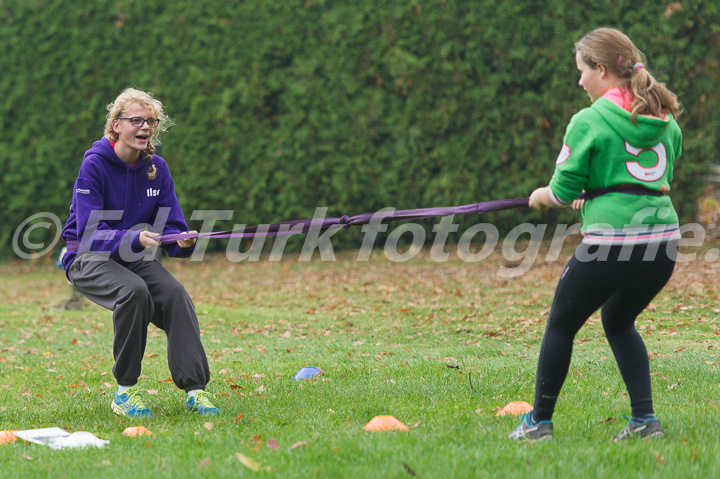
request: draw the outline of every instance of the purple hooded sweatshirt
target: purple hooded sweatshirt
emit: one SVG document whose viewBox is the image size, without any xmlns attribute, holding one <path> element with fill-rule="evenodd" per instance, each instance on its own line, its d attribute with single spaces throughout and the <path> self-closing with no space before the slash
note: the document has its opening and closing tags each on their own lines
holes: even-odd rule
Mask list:
<svg viewBox="0 0 720 479">
<path fill-rule="evenodd" d="M 133 166 L 129 166 L 118 157 L 108 139 L 103 137 L 86 152 L 75 184 L 69 217 L 63 229 L 62 235 L 69 248 L 61 260 L 66 273 L 78 253 L 91 251 L 102 254 L 125 265 L 142 257 L 145 252 L 139 241 L 139 233 L 145 229 L 162 234 L 173 234 L 189 231 L 174 190 L 174 184 L 166 163 L 160 156 L 154 155 L 153 162 L 157 170 L 155 179 L 151 180 L 146 177 L 148 163 L 141 159 Z M 176 242 L 161 246 L 173 257 L 190 257 L 195 247 L 181 248 Z"/>
</svg>

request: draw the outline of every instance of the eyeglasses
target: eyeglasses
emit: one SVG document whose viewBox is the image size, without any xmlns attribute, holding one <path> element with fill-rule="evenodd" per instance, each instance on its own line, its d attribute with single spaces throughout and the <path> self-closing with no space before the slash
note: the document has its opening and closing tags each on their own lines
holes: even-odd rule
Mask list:
<svg viewBox="0 0 720 479">
<path fill-rule="evenodd" d="M 142 127 L 144 123 L 147 123 L 150 128 L 155 128 L 160 124 L 160 119 L 156 118 L 149 118 L 145 119 L 141 117 L 118 117 L 117 120 L 129 120 L 131 125 L 134 127 Z"/>
</svg>

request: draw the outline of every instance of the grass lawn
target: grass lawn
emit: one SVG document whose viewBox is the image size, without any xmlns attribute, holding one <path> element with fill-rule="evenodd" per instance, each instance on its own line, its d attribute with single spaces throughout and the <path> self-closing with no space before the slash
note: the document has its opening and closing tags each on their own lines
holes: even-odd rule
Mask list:
<svg viewBox="0 0 720 479">
<path fill-rule="evenodd" d="M 62 272 L 49 263 L 11 263 L 0 267 L 0 431 L 58 426 L 70 432 L 87 430 L 111 442 L 103 449 L 60 450 L 21 441 L 0 446 L 1 478 L 182 477 L 482 478 L 487 477 L 720 478 L 718 347 L 718 282 L 720 261 L 680 263 L 670 284 L 638 320 L 650 355 L 656 411 L 667 433 L 663 440 L 614 443 L 611 438 L 625 425 L 623 414 L 629 414 L 629 400 L 596 314 L 577 336 L 572 366 L 554 417 L 555 435 L 551 441 L 516 443 L 505 437 L 519 422 L 517 416 L 496 416 L 496 409 L 518 399 L 532 403 L 537 356 L 555 284 L 572 250 L 564 251 L 559 261 L 543 262 L 543 254 L 529 272 L 512 279 L 495 274 L 504 261 L 498 252 L 474 265 L 457 259 L 435 264 L 424 250 L 417 258 L 401 263 L 389 262 L 379 250 L 368 262 L 355 262 L 355 252 L 341 253 L 336 262 L 300 262 L 288 256 L 281 261 L 230 263 L 223 255 L 209 256 L 203 261 L 165 260 L 165 264 L 185 285 L 196 303 L 213 378 L 208 387 L 222 413 L 209 419 L 184 412 L 184 395 L 169 381 L 164 333 L 151 326 L 141 381 L 156 418 L 132 420 L 113 415 L 109 406 L 114 391 L 111 312 L 89 303 L 79 311 L 62 308 L 70 290 Z M 369 432 L 361 428 L 376 415 L 392 415 L 408 426 L 409 431 Z M 319 366 L 326 374 L 297 382 L 292 377 L 302 366 Z M 129 438 L 120 433 L 130 425 L 145 425 L 153 435 Z M 252 459 L 255 471 L 241 462 L 242 456 Z"/>
</svg>

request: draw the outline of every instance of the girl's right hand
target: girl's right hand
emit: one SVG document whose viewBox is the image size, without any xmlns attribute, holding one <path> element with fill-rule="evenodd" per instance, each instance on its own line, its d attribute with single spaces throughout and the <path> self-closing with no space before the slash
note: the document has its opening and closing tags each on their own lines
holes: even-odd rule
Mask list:
<svg viewBox="0 0 720 479">
<path fill-rule="evenodd" d="M 139 237 L 139 241 L 142 247 L 146 249 L 153 248 L 151 247 L 159 246 L 159 243 L 152 238 L 159 236 L 159 234 L 154 232 L 146 231 L 141 231 Z"/>
</svg>

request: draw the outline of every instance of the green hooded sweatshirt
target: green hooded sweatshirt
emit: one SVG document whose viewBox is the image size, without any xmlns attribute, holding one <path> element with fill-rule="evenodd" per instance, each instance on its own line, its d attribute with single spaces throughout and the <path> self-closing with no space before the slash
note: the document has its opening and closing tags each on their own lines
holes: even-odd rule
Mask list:
<svg viewBox="0 0 720 479">
<path fill-rule="evenodd" d="M 591 105 L 573 116 L 566 130 L 564 144 L 556 162 L 556 167 L 550 183 L 551 196 L 557 204 L 568 205 L 583 191 L 625 185 L 638 185 L 651 190 L 669 192 L 675 163 L 682 153 L 682 133 L 675 119 L 670 115 L 665 119 L 637 115 L 634 125 L 630 113 L 608 99 L 600 98 Z M 585 201 L 582 209 L 583 223 L 581 229 L 585 242 L 592 242 L 593 237 L 612 241 L 633 236 L 637 242 L 650 242 L 658 240 L 678 238 L 678 216 L 668 195 L 658 196 L 635 195 L 616 192 Z"/>
</svg>

